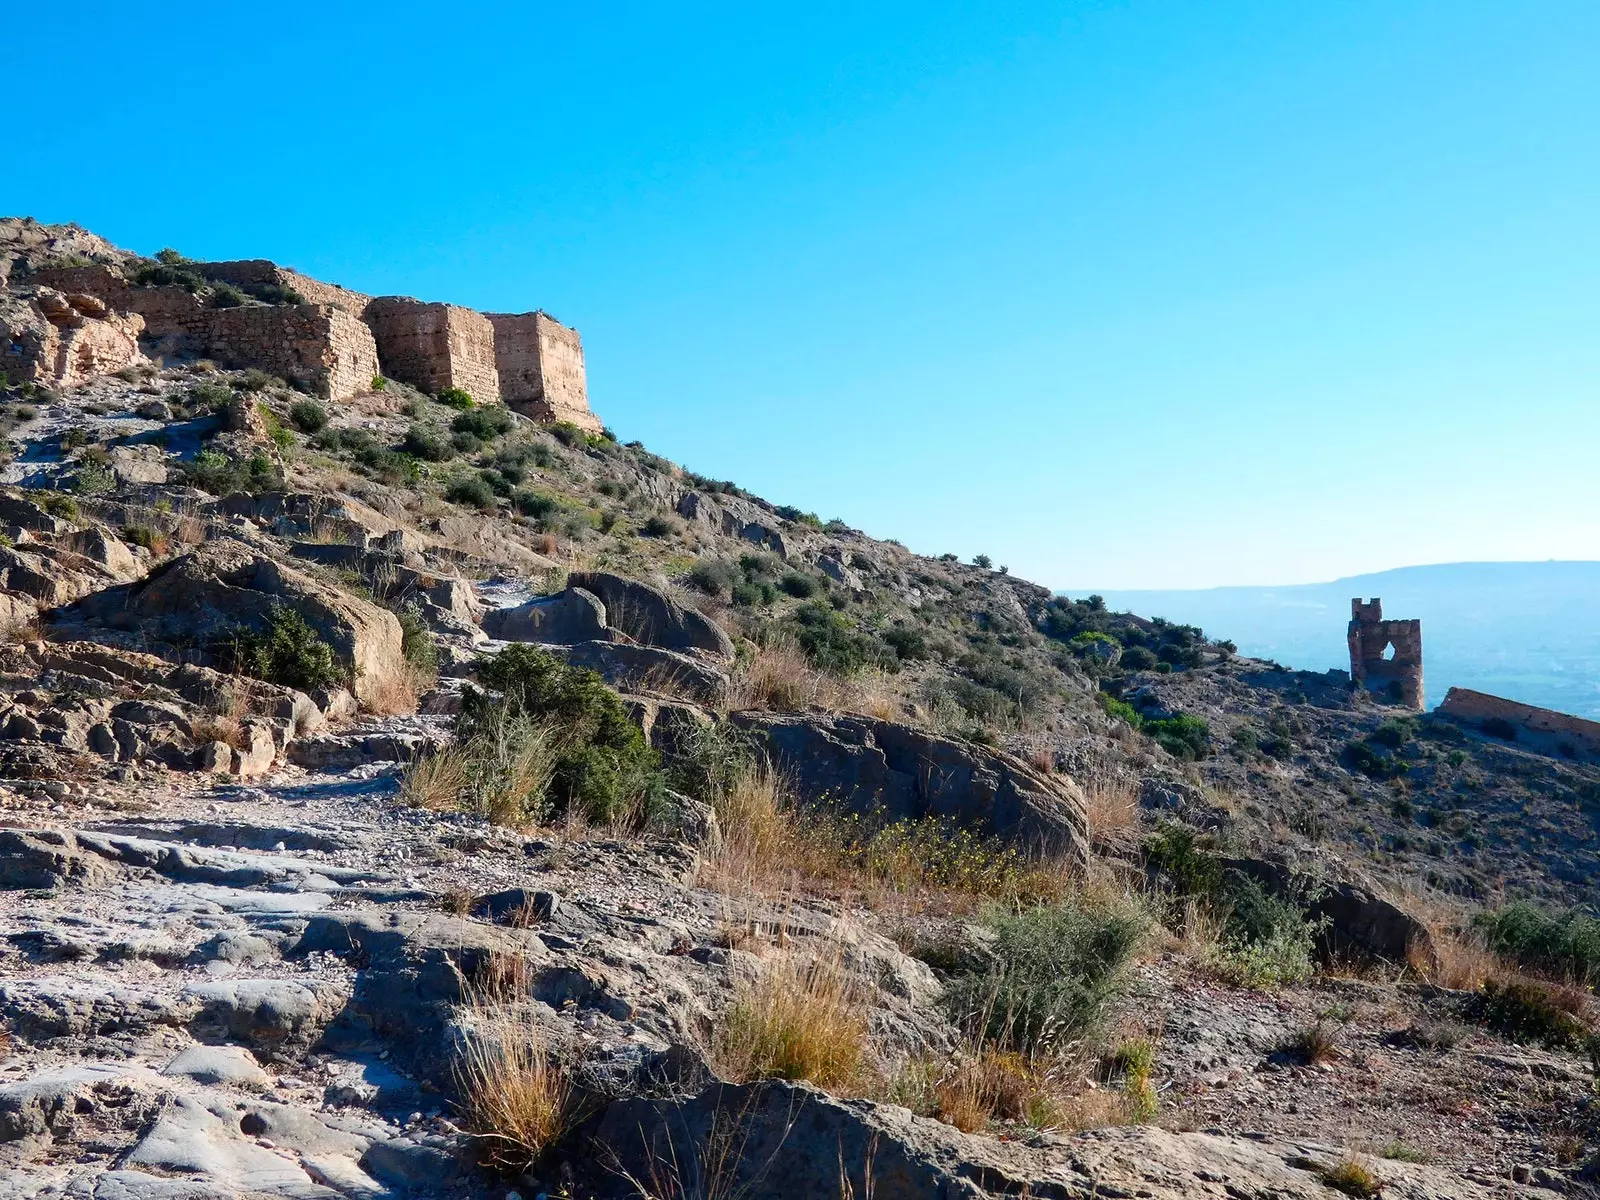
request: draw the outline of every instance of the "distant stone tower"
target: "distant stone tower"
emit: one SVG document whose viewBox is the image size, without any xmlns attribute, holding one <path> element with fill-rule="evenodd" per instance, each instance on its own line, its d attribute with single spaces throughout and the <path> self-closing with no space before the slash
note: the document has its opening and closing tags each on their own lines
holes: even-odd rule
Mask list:
<svg viewBox="0 0 1600 1200">
<path fill-rule="evenodd" d="M 1424 709 L 1423 666 L 1420 620 L 1387 620 L 1383 618 L 1381 600 L 1377 598 L 1365 602 L 1359 597 L 1352 599 L 1352 618 L 1347 628 L 1352 680 L 1388 701 L 1419 711 Z"/>
</svg>

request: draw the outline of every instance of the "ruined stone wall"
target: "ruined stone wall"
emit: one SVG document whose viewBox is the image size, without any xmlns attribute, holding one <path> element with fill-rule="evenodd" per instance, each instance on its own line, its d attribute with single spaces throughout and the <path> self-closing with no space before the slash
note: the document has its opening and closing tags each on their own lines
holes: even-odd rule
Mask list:
<svg viewBox="0 0 1600 1200">
<path fill-rule="evenodd" d="M 453 305 L 422 302 L 402 297 L 382 297 L 369 303 L 364 316 L 375 337 L 383 374 L 435 394 L 447 387 L 463 388 L 482 404 L 500 401 L 499 377 L 495 362 L 494 328 L 483 314 Z"/>
<path fill-rule="evenodd" d="M 494 330 L 497 365 L 503 399 L 521 411 L 539 420 L 571 423 L 588 432 L 598 432 L 602 425 L 588 407 L 582 345 L 577 331 L 564 326 L 542 312 L 522 314 L 487 314 Z"/>
<path fill-rule="evenodd" d="M 229 367 L 252 367 L 302 383 L 318 395 L 339 401 L 368 388 L 379 367 L 378 351 L 372 333 L 362 321 L 340 308 L 325 304 L 300 305 L 252 306 L 205 310 L 198 329 L 193 335 L 201 353 Z"/>
<path fill-rule="evenodd" d="M 1347 634 L 1351 661 L 1351 679 L 1386 700 L 1420 711 L 1424 708 L 1424 694 L 1422 644 L 1419 620 L 1385 620 L 1382 615 L 1381 599 L 1376 598 L 1364 603 L 1359 597 L 1352 600 L 1352 615 Z M 1384 657 L 1392 645 L 1392 657 Z"/>
<path fill-rule="evenodd" d="M 145 360 L 138 341 L 144 322 L 135 314 L 118 314 L 97 297 L 79 293 L 65 294 L 49 288 L 39 288 L 27 295 L 0 303 L 0 370 L 11 383 L 30 381 L 67 387 Z"/>
<path fill-rule="evenodd" d="M 1571 758 L 1600 758 L 1600 723 L 1570 715 L 1463 688 L 1452 687 L 1437 711 L 1463 723 L 1481 728 L 1485 722 L 1499 720 L 1516 732 L 1516 740 L 1535 749 Z"/>
<path fill-rule="evenodd" d="M 308 303 L 332 305 L 360 318 L 373 297 L 336 285 L 323 282 L 289 269 L 280 267 L 268 260 L 237 260 L 197 264 L 198 269 L 209 279 L 225 281 L 243 287 L 261 284 L 273 284 L 294 290 Z"/>
</svg>

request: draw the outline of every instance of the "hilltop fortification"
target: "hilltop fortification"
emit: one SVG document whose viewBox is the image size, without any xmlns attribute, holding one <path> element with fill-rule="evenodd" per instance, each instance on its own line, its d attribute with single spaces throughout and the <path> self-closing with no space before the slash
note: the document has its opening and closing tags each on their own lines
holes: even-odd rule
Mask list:
<svg viewBox="0 0 1600 1200">
<path fill-rule="evenodd" d="M 435 395 L 448 387 L 464 390 L 480 403 L 504 402 L 539 420 L 570 423 L 589 433 L 600 431 L 601 421 L 589 408 L 581 337 L 543 312 L 486 315 L 464 307 L 394 296 L 374 297 L 318 280 L 262 259 L 215 262 L 145 260 L 75 226 L 51 226 L 13 217 L 0 221 L 0 368 L 11 381 L 66 385 L 157 358 L 206 357 L 229 367 L 262 369 L 329 399 L 341 401 L 367 389 L 379 373 Z"/>
</svg>

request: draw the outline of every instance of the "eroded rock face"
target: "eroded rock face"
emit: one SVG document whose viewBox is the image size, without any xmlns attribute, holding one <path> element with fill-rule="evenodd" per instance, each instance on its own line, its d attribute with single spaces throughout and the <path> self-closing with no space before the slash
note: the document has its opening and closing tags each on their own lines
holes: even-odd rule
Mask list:
<svg viewBox="0 0 1600 1200">
<path fill-rule="evenodd" d="M 339 590 L 237 541 L 208 544 L 163 566 L 137 585 L 92 597 L 72 615 L 91 623 L 98 621 L 123 630 L 136 630 L 153 640 L 182 639 L 188 642 L 224 637 L 240 626 L 265 630 L 276 607 L 294 608 L 352 669 L 356 698 L 369 701 L 395 680 L 404 669 L 401 628 L 394 615 L 372 603 Z"/>
<path fill-rule="evenodd" d="M 1332 1193 L 1323 1175 L 1346 1159 L 1344 1149 L 1319 1143 L 1269 1140 L 1251 1141 L 1142 1126 L 1109 1128 L 1068 1135 L 1036 1134 L 1025 1143 L 972 1136 L 895 1106 L 835 1098 L 802 1084 L 774 1082 L 743 1086 L 712 1085 L 693 1098 L 621 1100 L 608 1107 L 593 1136 L 610 1170 L 596 1170 L 604 1196 L 620 1200 L 640 1194 L 635 1181 L 668 1196 L 712 1176 L 732 1194 L 763 1200 L 839 1195 L 872 1196 L 879 1200 L 984 1200 L 1021 1196 L 1075 1200 L 1134 1195 L 1149 1200 L 1191 1200 L 1196 1197 L 1270 1197 L 1276 1200 L 1324 1200 Z M 1510 1194 L 1505 1183 L 1486 1188 L 1441 1168 L 1386 1161 L 1381 1166 L 1383 1195 L 1422 1200 L 1475 1200 Z M 1514 1193 L 1529 1197 L 1555 1195 L 1541 1188 L 1524 1188 Z M 734 1155 L 719 1154 L 718 1147 L 739 1146 Z"/>
<path fill-rule="evenodd" d="M 1006 839 L 1028 849 L 1045 849 L 1088 861 L 1087 821 L 1079 788 L 1067 777 L 1039 773 L 1014 755 L 871 717 L 740 713 L 730 719 L 759 736 L 805 798 L 828 799 L 862 815 L 881 814 L 892 820 L 938 817 Z"/>
<path fill-rule="evenodd" d="M 607 628 L 605 607 L 592 593 L 580 587 L 570 587 L 557 595 L 535 597 L 518 606 L 491 611 L 483 617 L 482 628 L 489 637 L 505 640 L 565 644 L 610 639 L 615 632 Z"/>
<path fill-rule="evenodd" d="M 568 587 L 582 589 L 594 595 L 605 607 L 606 623 L 641 644 L 683 652 L 702 652 L 724 660 L 733 658 L 733 645 L 724 630 L 702 614 L 684 607 L 653 586 L 606 572 L 579 572 L 570 575 Z"/>
</svg>

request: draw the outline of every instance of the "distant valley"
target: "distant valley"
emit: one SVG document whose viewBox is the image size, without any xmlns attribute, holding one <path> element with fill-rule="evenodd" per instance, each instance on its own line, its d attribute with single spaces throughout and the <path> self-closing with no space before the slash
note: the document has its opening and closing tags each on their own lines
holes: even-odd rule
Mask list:
<svg viewBox="0 0 1600 1200">
<path fill-rule="evenodd" d="M 1436 707 L 1450 686 L 1467 687 L 1590 718 L 1600 718 L 1600 561 L 1553 561 L 1547 562 L 1461 563 L 1402 568 L 1316 584 L 1278 587 L 1231 587 L 1202 590 L 1099 590 L 1109 607 L 1201 626 L 1209 636 L 1233 640 L 1241 653 L 1308 670 L 1349 667 L 1345 635 L 1352 597 L 1382 597 L 1386 617 L 1422 619 L 1427 706 Z"/>
</svg>

